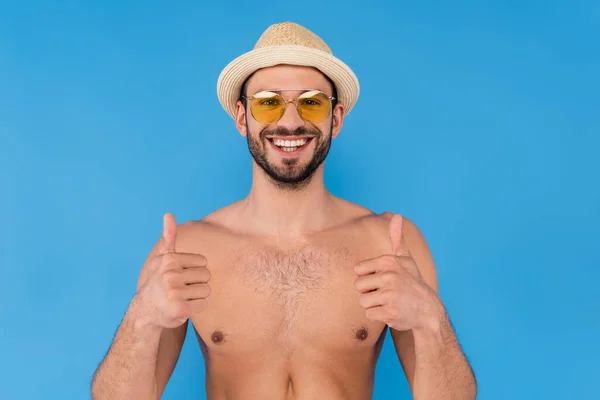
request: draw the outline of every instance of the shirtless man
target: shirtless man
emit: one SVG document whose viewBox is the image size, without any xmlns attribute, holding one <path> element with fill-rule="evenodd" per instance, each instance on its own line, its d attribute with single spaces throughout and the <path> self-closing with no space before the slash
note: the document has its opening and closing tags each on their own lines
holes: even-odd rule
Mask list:
<svg viewBox="0 0 600 400">
<path fill-rule="evenodd" d="M 342 62 L 332 57 L 318 36 L 296 24 L 284 23 L 268 28 L 249 57 L 235 62 L 219 80 L 219 98 L 248 142 L 253 158 L 253 181 L 249 196 L 201 219 L 177 225 L 172 214 L 165 214 L 163 233 L 142 267 L 137 290 L 107 354 L 93 377 L 92 390 L 93 399 L 159 399 L 173 372 L 191 321 L 206 364 L 206 388 L 208 400 L 304 399 L 363 400 L 372 398 L 376 364 L 388 326 L 401 364 L 415 399 L 475 399 L 476 387 L 475 377 L 458 343 L 437 290 L 436 270 L 430 251 L 418 228 L 409 220 L 395 213 L 375 213 L 332 195 L 324 188 L 324 162 L 331 142 L 341 131 L 344 119 L 356 100 L 359 86 Z M 271 56 L 270 61 L 261 61 L 260 51 Z M 298 45 L 322 58 L 307 56 Z"/>
</svg>

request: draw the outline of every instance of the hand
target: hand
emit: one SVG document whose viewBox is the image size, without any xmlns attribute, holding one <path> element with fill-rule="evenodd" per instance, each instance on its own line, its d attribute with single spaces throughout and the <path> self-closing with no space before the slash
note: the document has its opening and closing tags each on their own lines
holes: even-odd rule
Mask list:
<svg viewBox="0 0 600 400">
<path fill-rule="evenodd" d="M 199 254 L 179 253 L 175 251 L 175 242 L 177 227 L 174 216 L 168 212 L 164 217 L 163 235 L 158 245 L 158 253 L 147 261 L 143 268 L 148 271 L 147 279 L 138 291 L 137 295 L 144 319 L 149 324 L 165 328 L 175 328 L 186 322 L 189 317 L 204 310 L 207 305 L 207 298 L 210 293 L 210 287 L 208 283 L 210 276 L 205 256 Z"/>
<path fill-rule="evenodd" d="M 428 322 L 428 317 L 434 316 L 437 310 L 435 300 L 437 294 L 423 281 L 418 267 L 407 248 L 403 232 L 403 217 L 395 214 L 390 221 L 389 230 L 392 246 L 392 254 L 384 255 L 358 263 L 355 267 L 355 272 L 358 276 L 355 282 L 355 287 L 361 294 L 359 298 L 359 304 L 366 309 L 366 315 L 369 320 L 384 322 L 391 328 L 398 330 L 408 330 L 421 327 Z"/>
</svg>

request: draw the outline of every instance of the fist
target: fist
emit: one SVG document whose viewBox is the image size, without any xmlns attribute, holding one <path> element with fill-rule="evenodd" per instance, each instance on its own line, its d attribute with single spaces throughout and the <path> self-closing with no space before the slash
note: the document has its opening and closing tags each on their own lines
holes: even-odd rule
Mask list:
<svg viewBox="0 0 600 400">
<path fill-rule="evenodd" d="M 391 254 L 385 254 L 375 258 L 362 261 L 355 266 L 355 272 L 357 276 L 355 287 L 360 294 L 359 301 L 360 306 L 364 308 L 368 319 L 382 322 L 397 330 L 406 330 L 421 327 L 430 314 L 435 311 L 435 295 L 433 291 L 423 280 L 418 267 L 411 255 L 407 246 L 403 230 L 403 218 L 399 215 L 394 215 L 390 221 L 389 232 L 392 248 Z"/>
<path fill-rule="evenodd" d="M 192 316 L 203 311 L 207 305 L 207 298 L 210 293 L 210 287 L 208 283 L 210 279 L 210 274 L 205 256 L 199 254 L 179 253 L 175 251 L 175 242 L 177 227 L 173 214 L 167 213 L 164 217 L 163 233 L 157 248 L 157 254 L 147 260 L 143 268 L 147 273 L 147 278 L 137 293 L 144 320 L 152 325 L 164 328 L 174 328 L 183 324 Z"/>
</svg>

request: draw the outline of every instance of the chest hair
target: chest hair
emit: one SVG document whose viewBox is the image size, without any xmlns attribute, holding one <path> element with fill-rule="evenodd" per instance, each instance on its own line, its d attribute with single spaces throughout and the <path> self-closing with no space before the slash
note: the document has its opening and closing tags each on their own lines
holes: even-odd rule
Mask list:
<svg viewBox="0 0 600 400">
<path fill-rule="evenodd" d="M 345 269 L 350 263 L 349 251 L 342 247 L 335 248 L 311 246 L 306 246 L 298 249 L 284 250 L 271 247 L 246 248 L 241 256 L 237 257 L 237 276 L 243 286 L 252 289 L 259 295 L 266 296 L 271 305 L 281 308 L 282 322 L 285 328 L 290 328 L 298 313 L 302 313 L 303 308 L 311 299 L 329 290 L 334 277 Z"/>
</svg>

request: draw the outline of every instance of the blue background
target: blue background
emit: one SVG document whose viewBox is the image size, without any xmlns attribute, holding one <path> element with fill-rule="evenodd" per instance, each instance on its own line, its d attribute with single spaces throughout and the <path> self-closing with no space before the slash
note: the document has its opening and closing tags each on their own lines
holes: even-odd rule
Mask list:
<svg viewBox="0 0 600 400">
<path fill-rule="evenodd" d="M 246 195 L 251 181 L 248 147 L 218 103 L 215 88 L 218 73 L 232 58 L 250 49 L 268 24 L 292 19 L 317 32 L 359 75 L 363 92 L 326 162 L 326 182 L 332 193 L 380 212 L 391 209 L 413 219 L 427 238 L 438 267 L 441 294 L 480 383 L 480 399 L 598 399 L 600 316 L 598 295 L 600 222 L 600 95 L 600 3 L 593 1 L 508 1 L 496 2 L 359 2 L 210 2 L 101 1 L 89 2 L 3 1 L 0 6 L 0 350 L 0 399 L 88 399 L 91 375 L 104 355 L 134 291 L 139 269 L 161 232 L 163 212 L 172 211 L 179 222 L 199 218 Z M 179 362 L 163 399 L 204 399 L 203 361 L 194 337 L 189 335 Z M 375 399 L 411 398 L 389 337 L 378 365 Z"/>
</svg>

